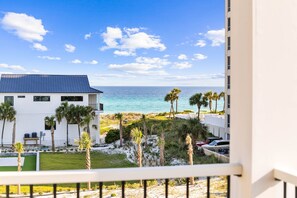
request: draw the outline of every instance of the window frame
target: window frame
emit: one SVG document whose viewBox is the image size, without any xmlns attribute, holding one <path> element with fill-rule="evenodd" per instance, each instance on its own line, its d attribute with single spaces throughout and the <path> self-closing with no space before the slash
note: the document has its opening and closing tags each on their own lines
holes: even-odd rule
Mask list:
<svg viewBox="0 0 297 198">
<path fill-rule="evenodd" d="M 64 102 L 83 102 L 84 101 L 84 97 L 82 96 L 65 96 L 61 96 L 61 101 Z M 79 98 L 78 100 L 74 100 L 76 99 L 72 100 L 68 100 L 71 98 Z M 67 98 L 69 99 L 65 99 L 66 98 Z M 63 99 L 63 97 L 65 98 Z"/>
<path fill-rule="evenodd" d="M 33 96 L 33 102 L 50 102 L 51 101 L 51 97 L 49 96 L 37 96 Z M 46 97 L 48 98 L 48 100 L 44 100 L 41 98 L 45 98 Z M 38 97 L 41 99 L 39 100 L 37 100 Z"/>
<path fill-rule="evenodd" d="M 12 106 L 14 106 L 14 96 L 4 96 L 4 102 L 7 103 L 8 103 Z M 8 99 L 7 101 L 7 98 L 11 98 L 13 99 L 9 101 Z"/>
</svg>

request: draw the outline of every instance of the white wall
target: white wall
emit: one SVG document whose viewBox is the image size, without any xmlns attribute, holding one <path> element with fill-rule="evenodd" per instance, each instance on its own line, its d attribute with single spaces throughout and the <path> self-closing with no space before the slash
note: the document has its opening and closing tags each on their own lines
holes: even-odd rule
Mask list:
<svg viewBox="0 0 297 198">
<path fill-rule="evenodd" d="M 225 126 L 225 119 L 224 115 L 210 114 L 206 114 L 203 121 L 206 126 L 208 127 L 208 131 L 212 133 L 212 134 L 216 136 L 221 137 L 224 139 L 227 139 L 227 136 Z"/>
<path fill-rule="evenodd" d="M 232 18 L 231 24 L 232 38 L 231 47 L 232 53 L 231 60 L 232 64 L 231 75 L 231 99 L 232 103 L 231 114 L 231 155 L 230 162 L 238 162 L 243 164 L 243 177 L 232 177 L 232 197 L 250 198 L 255 197 L 267 198 L 282 197 L 283 189 L 282 183 L 274 180 L 272 171 L 276 165 L 296 169 L 297 165 L 296 152 L 296 143 L 297 81 L 297 61 L 296 57 L 297 41 L 297 4 L 296 0 L 273 1 L 269 0 L 247 0 L 243 1 L 231 0 L 232 8 L 231 14 Z M 287 196 L 293 197 L 294 193 Z"/>
<path fill-rule="evenodd" d="M 55 110 L 61 103 L 61 96 L 83 96 L 83 102 L 68 102 L 69 104 L 82 105 L 88 106 L 89 102 L 89 95 L 87 94 L 27 94 L 19 93 L 21 94 L 0 93 L 0 103 L 4 102 L 4 96 L 14 96 L 14 107 L 17 112 L 16 119 L 17 119 L 16 130 L 16 141 L 20 141 L 23 142 L 23 138 L 25 133 L 37 132 L 39 137 L 39 132 L 42 131 L 46 133 L 46 136 L 42 140 L 42 144 L 49 145 L 51 144 L 51 135 L 49 130 L 45 130 L 44 119 L 46 116 L 50 116 L 55 114 Z M 55 133 L 55 140 L 56 146 L 63 146 L 66 141 L 66 122 L 64 119 L 59 125 L 57 122 L 57 127 Z M 5 128 L 4 139 L 4 144 L 11 144 L 12 140 L 12 123 L 7 123 Z M 78 130 L 77 125 L 69 125 L 69 139 L 71 144 L 73 144 L 74 139 L 78 139 Z M 51 96 L 50 102 L 33 102 L 33 96 Z M 99 134 L 98 130 L 91 129 L 91 135 L 94 140 L 99 141 Z M 99 126 L 99 115 L 98 113 L 93 123 Z M 21 95 L 25 95 L 25 98 L 17 98 Z M 2 130 L 2 123 L 4 122 L 0 121 L 0 126 Z"/>
</svg>

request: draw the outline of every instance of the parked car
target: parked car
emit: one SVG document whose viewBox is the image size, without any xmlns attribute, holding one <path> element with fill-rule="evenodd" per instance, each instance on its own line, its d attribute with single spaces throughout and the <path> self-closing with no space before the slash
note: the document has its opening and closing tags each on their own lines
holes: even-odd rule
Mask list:
<svg viewBox="0 0 297 198">
<path fill-rule="evenodd" d="M 210 147 L 224 146 L 228 146 L 230 143 L 230 141 L 228 140 L 216 140 L 212 141 L 212 142 L 208 144 L 202 145 L 203 148 Z"/>
<path fill-rule="evenodd" d="M 201 147 L 202 145 L 209 144 L 215 140 L 223 140 L 221 139 L 223 138 L 219 137 L 213 136 L 215 137 L 209 137 L 204 141 L 198 141 L 196 142 L 196 146 Z"/>
</svg>

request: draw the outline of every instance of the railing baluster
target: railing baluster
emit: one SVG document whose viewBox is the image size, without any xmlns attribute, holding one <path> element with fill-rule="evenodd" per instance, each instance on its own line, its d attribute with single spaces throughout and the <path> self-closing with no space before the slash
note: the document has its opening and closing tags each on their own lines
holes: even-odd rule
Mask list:
<svg viewBox="0 0 297 198">
<path fill-rule="evenodd" d="M 207 177 L 207 198 L 210 198 L 210 177 Z"/>
<path fill-rule="evenodd" d="M 144 198 L 148 197 L 147 196 L 147 180 L 144 180 Z"/>
<path fill-rule="evenodd" d="M 57 196 L 57 184 L 53 184 L 53 194 L 54 198 L 58 197 Z"/>
<path fill-rule="evenodd" d="M 76 184 L 77 198 L 80 198 L 80 183 L 78 183 Z"/>
<path fill-rule="evenodd" d="M 186 178 L 186 197 L 189 198 L 189 178 Z"/>
<path fill-rule="evenodd" d="M 10 186 L 8 185 L 6 185 L 6 197 L 9 198 L 10 192 Z"/>
<path fill-rule="evenodd" d="M 228 175 L 227 178 L 227 198 L 230 198 L 230 175 Z"/>
<path fill-rule="evenodd" d="M 288 197 L 287 196 L 287 183 L 285 182 L 283 183 L 284 193 L 284 198 Z"/>
<path fill-rule="evenodd" d="M 33 198 L 33 185 L 30 185 L 30 198 Z"/>
<path fill-rule="evenodd" d="M 103 182 L 99 182 L 99 198 L 103 198 Z"/>
<path fill-rule="evenodd" d="M 168 198 L 168 187 L 169 179 L 165 179 L 165 198 Z"/>
<path fill-rule="evenodd" d="M 122 198 L 125 198 L 125 181 L 122 181 Z"/>
</svg>

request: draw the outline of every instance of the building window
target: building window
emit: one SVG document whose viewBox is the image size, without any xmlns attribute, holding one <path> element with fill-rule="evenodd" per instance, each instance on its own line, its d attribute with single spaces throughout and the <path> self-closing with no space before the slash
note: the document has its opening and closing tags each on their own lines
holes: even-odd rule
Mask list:
<svg viewBox="0 0 297 198">
<path fill-rule="evenodd" d="M 231 48 L 231 39 L 232 38 L 228 37 L 227 42 L 227 49 L 230 50 Z"/>
<path fill-rule="evenodd" d="M 230 76 L 227 76 L 227 88 L 230 89 Z"/>
<path fill-rule="evenodd" d="M 61 96 L 61 101 L 83 101 L 83 96 Z"/>
<path fill-rule="evenodd" d="M 50 126 L 45 123 L 45 130 L 51 130 L 51 126 Z M 56 130 L 56 122 L 55 120 L 54 126 L 54 130 Z"/>
<path fill-rule="evenodd" d="M 50 100 L 50 96 L 34 96 L 33 98 L 34 102 L 49 102 Z"/>
<path fill-rule="evenodd" d="M 25 96 L 23 95 L 19 95 L 18 98 L 25 98 Z"/>
<path fill-rule="evenodd" d="M 14 96 L 4 96 L 4 102 L 10 104 L 12 106 L 14 106 Z"/>
<path fill-rule="evenodd" d="M 231 57 L 229 55 L 227 58 L 227 68 L 230 69 L 231 65 Z"/>
<path fill-rule="evenodd" d="M 227 24 L 228 31 L 232 30 L 231 29 L 231 18 L 229 16 Z"/>
<path fill-rule="evenodd" d="M 230 108 L 230 95 L 227 95 L 227 108 Z"/>
<path fill-rule="evenodd" d="M 227 127 L 230 128 L 230 114 L 228 114 L 227 117 Z"/>
<path fill-rule="evenodd" d="M 232 11 L 231 10 L 231 0 L 228 0 L 227 2 L 228 12 Z"/>
</svg>

